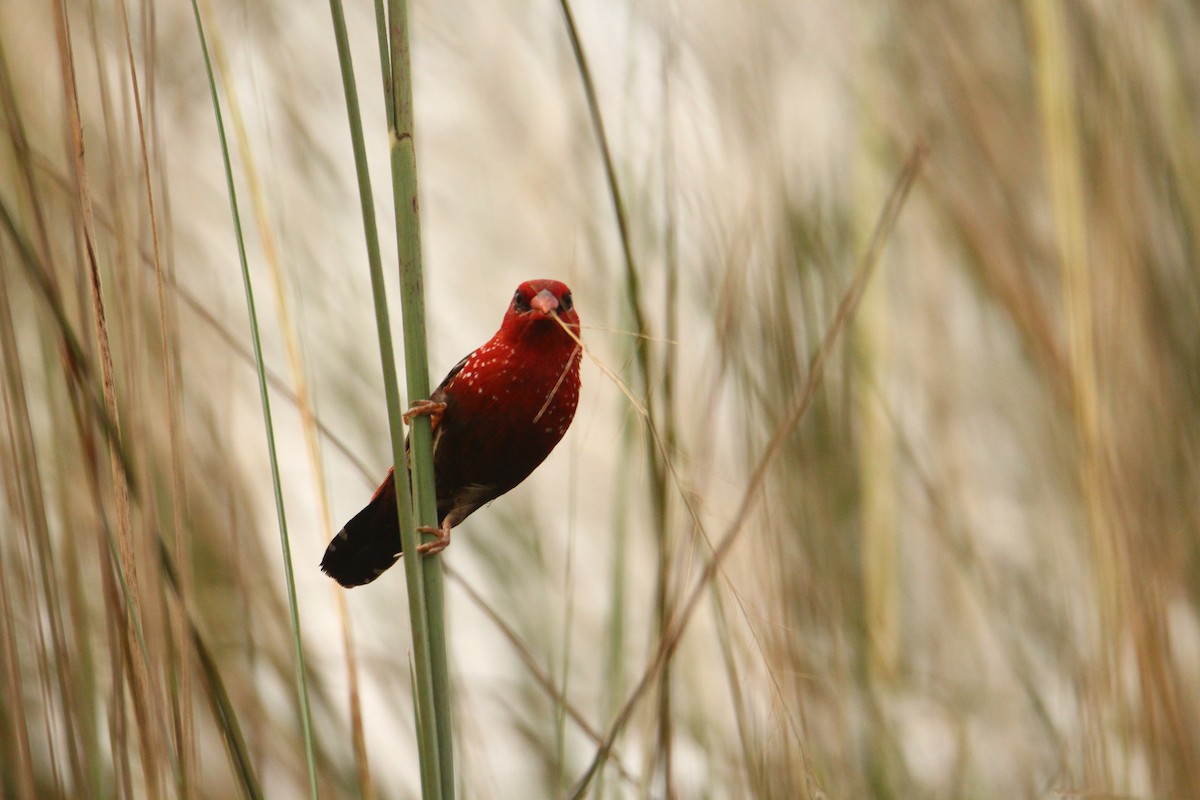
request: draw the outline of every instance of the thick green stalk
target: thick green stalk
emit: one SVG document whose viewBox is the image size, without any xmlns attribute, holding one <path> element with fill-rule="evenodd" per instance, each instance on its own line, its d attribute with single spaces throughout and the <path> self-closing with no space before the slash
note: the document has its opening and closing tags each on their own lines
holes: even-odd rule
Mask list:
<svg viewBox="0 0 1200 800">
<path fill-rule="evenodd" d="M 407 384 L 410 399 L 428 398 L 430 393 L 429 368 L 426 341 L 412 93 L 411 62 L 406 0 L 390 0 L 388 17 L 391 81 L 389 120 L 395 218 L 399 260 Z M 410 571 L 420 570 L 423 575 L 435 709 L 430 725 L 437 737 L 438 773 L 442 797 L 454 796 L 449 674 L 444 622 L 444 608 L 441 564 L 437 558 L 418 558 L 405 542 L 406 568 Z M 410 432 L 413 497 L 417 525 L 436 528 L 438 521 L 433 473 L 431 424 L 427 416 L 416 417 Z"/>
<path fill-rule="evenodd" d="M 409 556 L 405 561 L 413 642 L 413 673 L 423 794 L 427 799 L 453 796 L 453 770 L 450 758 L 448 687 L 442 605 L 441 573 L 434 562 L 423 567 L 423 559 L 416 555 L 419 541 L 413 522 L 436 526 L 436 503 L 433 490 L 430 426 L 427 419 L 417 418 L 412 435 L 412 463 L 418 474 L 409 475 L 386 296 L 356 86 L 340 0 L 330 0 L 352 136 L 368 250 L 393 446 L 402 547 Z M 390 7 L 392 25 L 385 31 L 381 3 L 376 3 L 392 164 L 401 283 L 409 397 L 418 398 L 429 396 L 429 371 L 425 340 L 423 299 L 421 294 L 420 243 L 416 204 L 415 152 L 412 146 L 412 120 L 406 9 L 402 5 Z M 401 489 L 407 481 L 415 488 L 411 496 Z M 395 84 L 402 88 L 397 94 L 390 90 Z"/>
<path fill-rule="evenodd" d="M 426 585 L 420 559 L 416 554 L 419 541 L 414 525 L 413 505 L 409 493 L 403 490 L 409 480 L 404 431 L 394 349 L 371 185 L 357 92 L 341 0 L 331 0 L 330 5 L 341 70 L 358 181 L 372 287 L 392 447 L 399 523 L 403 552 L 410 555 L 404 559 L 413 645 L 413 691 L 416 708 L 418 745 L 423 797 L 439 799 L 449 795 L 442 792 L 435 687 L 430 651 Z M 389 128 L 394 117 L 387 97 Z M 389 130 L 394 152 L 395 133 Z"/>
</svg>

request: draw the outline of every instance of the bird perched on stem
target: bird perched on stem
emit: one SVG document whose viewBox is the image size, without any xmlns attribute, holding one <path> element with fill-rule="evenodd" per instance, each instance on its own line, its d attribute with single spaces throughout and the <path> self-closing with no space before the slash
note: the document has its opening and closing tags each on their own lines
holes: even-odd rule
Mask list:
<svg viewBox="0 0 1200 800">
<path fill-rule="evenodd" d="M 414 402 L 403 418 L 407 424 L 413 416 L 423 414 L 431 416 L 434 470 L 439 528 L 421 529 L 439 537 L 418 547 L 425 555 L 439 552 L 449 544 L 450 530 L 476 510 L 515 487 L 540 464 L 563 437 L 573 418 L 579 398 L 581 349 L 579 341 L 580 324 L 569 287 L 556 280 L 530 280 L 517 287 L 499 330 L 490 340 L 454 366 L 428 399 Z M 346 588 L 370 583 L 402 556 L 393 470 L 388 475 L 365 508 L 353 517 L 328 545 L 320 568 Z"/>
</svg>

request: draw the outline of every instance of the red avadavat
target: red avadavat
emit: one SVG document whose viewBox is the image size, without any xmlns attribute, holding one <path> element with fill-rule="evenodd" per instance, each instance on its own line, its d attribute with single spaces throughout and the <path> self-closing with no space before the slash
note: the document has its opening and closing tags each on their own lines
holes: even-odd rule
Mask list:
<svg viewBox="0 0 1200 800">
<path fill-rule="evenodd" d="M 579 396 L 581 349 L 558 321 L 579 336 L 579 321 L 568 286 L 554 280 L 530 280 L 518 286 L 500 328 L 492 338 L 453 367 L 428 400 L 414 403 L 405 420 L 416 414 L 430 414 L 433 432 L 433 454 L 439 528 L 432 530 L 440 537 L 419 547 L 425 553 L 439 552 L 449 543 L 450 530 L 477 509 L 518 485 L 546 458 L 565 433 L 574 416 Z M 346 587 L 370 583 L 402 556 L 393 471 L 389 474 L 365 508 L 352 518 L 329 544 L 320 569 Z"/>
</svg>

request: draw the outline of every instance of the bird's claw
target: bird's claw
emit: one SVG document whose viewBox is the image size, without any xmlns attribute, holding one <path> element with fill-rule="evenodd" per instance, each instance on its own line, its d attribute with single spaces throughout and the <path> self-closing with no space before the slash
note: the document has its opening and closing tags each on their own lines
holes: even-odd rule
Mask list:
<svg viewBox="0 0 1200 800">
<path fill-rule="evenodd" d="M 450 540 L 450 527 L 448 520 L 443 522 L 442 527 L 421 526 L 416 529 L 419 533 L 431 534 L 437 537 L 435 540 L 423 543 L 417 547 L 417 551 L 425 556 L 435 555 L 448 547 Z"/>
<path fill-rule="evenodd" d="M 431 416 L 435 423 L 446 409 L 446 403 L 427 399 L 416 400 L 411 403 L 408 411 L 402 414 L 402 419 L 405 425 L 410 425 L 413 418 L 420 416 Z"/>
</svg>

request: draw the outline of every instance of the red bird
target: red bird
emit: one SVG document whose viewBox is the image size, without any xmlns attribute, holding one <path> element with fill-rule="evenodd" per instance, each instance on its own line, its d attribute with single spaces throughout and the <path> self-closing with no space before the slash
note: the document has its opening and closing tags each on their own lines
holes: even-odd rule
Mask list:
<svg viewBox="0 0 1200 800">
<path fill-rule="evenodd" d="M 420 552 L 435 553 L 448 546 L 451 529 L 482 506 L 517 486 L 546 458 L 565 433 L 574 416 L 579 396 L 581 349 L 578 340 L 580 325 L 569 287 L 555 280 L 530 280 L 518 286 L 498 331 L 490 340 L 454 366 L 428 399 L 414 403 L 404 418 L 426 413 L 432 417 L 434 474 L 440 528 L 428 530 L 440 538 L 420 546 Z M 396 504 L 394 475 L 391 470 L 366 507 L 353 517 L 329 544 L 320 568 L 346 588 L 370 583 L 402 556 Z"/>
</svg>

